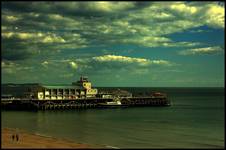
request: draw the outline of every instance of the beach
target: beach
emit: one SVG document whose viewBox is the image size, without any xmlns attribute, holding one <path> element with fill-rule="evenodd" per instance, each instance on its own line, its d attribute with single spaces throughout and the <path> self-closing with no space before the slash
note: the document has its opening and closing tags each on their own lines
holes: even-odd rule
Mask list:
<svg viewBox="0 0 226 150">
<path fill-rule="evenodd" d="M 61 139 L 52 137 L 49 137 L 37 134 L 30 133 L 26 131 L 22 130 L 15 129 L 11 128 L 3 128 L 2 131 L 2 139 L 1 143 L 2 143 L 1 147 L 4 148 L 78 148 L 78 149 L 82 148 L 86 149 L 91 148 L 95 148 L 95 146 L 87 145 L 89 144 L 75 143 L 74 141 L 70 141 L 65 139 Z M 14 139 L 12 139 L 12 135 L 17 133 L 19 136 L 18 142 L 15 137 Z"/>
</svg>

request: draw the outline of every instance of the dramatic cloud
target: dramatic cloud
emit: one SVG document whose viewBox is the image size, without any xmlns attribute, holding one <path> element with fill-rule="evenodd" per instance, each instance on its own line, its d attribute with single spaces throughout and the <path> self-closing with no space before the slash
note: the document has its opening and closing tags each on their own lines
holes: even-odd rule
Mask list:
<svg viewBox="0 0 226 150">
<path fill-rule="evenodd" d="M 109 79 L 113 72 L 120 73 L 113 76 L 118 78 L 130 73 L 136 75 L 140 74 L 153 75 L 153 73 L 169 68 L 179 70 L 175 64 L 191 65 L 180 59 L 181 55 L 211 54 L 220 53 L 224 50 L 217 46 L 211 45 L 223 45 L 221 32 L 224 31 L 225 3 L 213 2 L 107 2 L 92 1 L 83 2 L 50 2 L 2 2 L 1 47 L 2 61 L 4 80 L 8 81 L 16 79 L 23 81 L 30 80 L 30 75 L 36 82 L 44 80 L 50 82 L 48 77 L 52 75 L 52 82 L 59 81 L 63 82 L 65 78 L 69 81 L 77 74 L 89 74 L 96 76 L 103 74 L 108 74 Z M 38 77 L 33 76 L 41 72 L 43 73 Z M 175 51 L 181 51 L 176 56 Z M 15 78 L 20 75 L 22 78 Z"/>
<path fill-rule="evenodd" d="M 206 55 L 218 54 L 223 52 L 223 49 L 222 48 L 218 46 L 213 46 L 215 47 L 209 47 L 199 48 L 184 50 L 179 52 L 180 55 L 203 55 L 208 54 Z"/>
<path fill-rule="evenodd" d="M 151 47 L 192 47 L 202 44 L 198 42 L 180 41 L 174 41 L 166 36 L 173 33 L 181 32 L 188 29 L 206 25 L 216 28 L 224 28 L 224 6 L 221 6 L 214 2 L 205 3 L 185 2 L 151 2 L 153 3 L 145 2 L 140 3 L 136 2 L 4 2 L 2 9 L 2 38 L 8 40 L 5 44 L 15 39 L 25 40 L 23 41 L 29 46 L 35 43 L 42 43 L 39 45 L 37 44 L 37 49 L 43 49 L 43 43 L 47 45 L 49 50 L 56 49 L 64 50 L 69 48 L 74 49 L 96 46 L 98 44 L 102 46 L 117 45 L 129 45 Z M 48 46 L 51 43 L 55 45 Z"/>
</svg>

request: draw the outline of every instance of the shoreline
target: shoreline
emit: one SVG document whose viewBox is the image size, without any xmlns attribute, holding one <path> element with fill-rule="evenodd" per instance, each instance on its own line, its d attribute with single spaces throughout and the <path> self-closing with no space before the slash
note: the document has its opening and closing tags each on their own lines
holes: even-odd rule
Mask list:
<svg viewBox="0 0 226 150">
<path fill-rule="evenodd" d="M 6 127 L 1 129 L 2 133 L 1 146 L 1 148 L 70 148 L 87 149 L 98 148 L 102 148 L 104 147 L 91 145 L 84 143 L 77 143 L 71 140 L 58 138 L 50 136 L 46 136 L 41 134 L 36 133 L 32 133 L 21 129 L 10 128 L 6 128 Z M 12 139 L 12 135 L 17 133 L 19 136 L 19 140 L 17 141 Z"/>
</svg>

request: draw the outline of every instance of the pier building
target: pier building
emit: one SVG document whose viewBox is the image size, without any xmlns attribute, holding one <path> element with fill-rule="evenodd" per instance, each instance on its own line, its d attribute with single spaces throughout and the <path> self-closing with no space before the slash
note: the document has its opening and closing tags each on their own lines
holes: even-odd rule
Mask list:
<svg viewBox="0 0 226 150">
<path fill-rule="evenodd" d="M 13 98 L 28 99 L 49 100 L 75 99 L 80 98 L 87 98 L 96 97 L 98 91 L 96 88 L 92 88 L 91 82 L 87 80 L 89 79 L 86 77 L 80 77 L 80 81 L 74 82 L 70 85 L 44 85 L 36 83 L 32 84 L 6 84 L 2 85 L 2 96 L 4 97 Z M 11 95 L 11 97 L 8 96 Z"/>
</svg>

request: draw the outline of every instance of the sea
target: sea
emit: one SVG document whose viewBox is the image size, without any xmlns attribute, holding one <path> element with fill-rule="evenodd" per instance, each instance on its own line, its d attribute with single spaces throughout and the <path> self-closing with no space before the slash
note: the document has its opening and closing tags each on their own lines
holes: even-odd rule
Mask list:
<svg viewBox="0 0 226 150">
<path fill-rule="evenodd" d="M 106 148 L 190 148 L 225 148 L 225 124 L 224 115 L 225 113 L 224 88 L 150 88 L 144 87 L 146 88 L 120 88 L 122 89 L 138 93 L 147 93 L 151 91 L 156 91 L 166 93 L 171 102 L 171 106 L 159 107 L 129 107 L 125 108 L 93 109 L 67 110 L 28 111 L 23 111 L 1 110 L 1 123 L 2 127 L 15 128 L 25 130 L 29 132 L 52 137 L 56 137 L 64 139 L 68 139 L 76 142 L 99 146 Z"/>
</svg>

